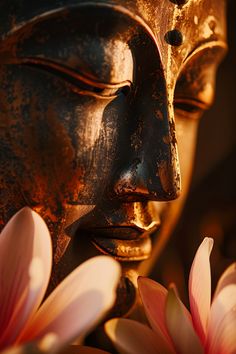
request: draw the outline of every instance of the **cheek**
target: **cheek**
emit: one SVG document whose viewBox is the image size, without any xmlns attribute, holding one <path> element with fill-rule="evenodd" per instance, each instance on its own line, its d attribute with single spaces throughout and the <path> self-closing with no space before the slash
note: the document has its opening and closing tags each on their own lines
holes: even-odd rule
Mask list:
<svg viewBox="0 0 236 354">
<path fill-rule="evenodd" d="M 52 203 L 71 203 L 94 204 L 102 192 L 102 188 L 106 186 L 113 164 L 117 135 L 118 114 L 115 105 L 109 100 L 100 100 L 94 97 L 82 96 L 75 94 L 59 82 L 55 81 L 51 84 L 39 76 L 37 83 L 29 79 L 23 80 L 23 70 L 17 78 L 12 74 L 12 85 L 8 84 L 8 90 L 0 92 L 4 108 L 1 113 L 1 120 L 9 138 L 6 144 L 13 157 L 14 165 L 11 170 L 17 177 L 17 183 L 20 187 L 29 204 Z"/>
<path fill-rule="evenodd" d="M 196 145 L 196 140 L 199 122 L 198 120 L 190 119 L 184 119 L 176 118 L 176 130 L 178 145 L 178 149 L 180 164 L 181 175 L 182 185 L 182 189 L 181 198 L 183 198 L 187 193 L 191 177 L 194 160 L 195 149 Z"/>
<path fill-rule="evenodd" d="M 81 97 L 81 102 L 69 108 L 68 102 L 65 102 L 65 108 L 67 112 L 67 121 L 64 122 L 69 130 L 74 154 L 73 163 L 80 172 L 80 189 L 77 198 L 84 203 L 89 203 L 91 198 L 94 203 L 100 198 L 109 181 L 112 174 L 116 151 L 119 127 L 118 126 L 119 119 L 118 109 L 113 109 L 115 104 L 106 100 L 99 100 L 95 98 Z M 71 180 L 71 185 L 75 185 L 74 181 Z"/>
</svg>

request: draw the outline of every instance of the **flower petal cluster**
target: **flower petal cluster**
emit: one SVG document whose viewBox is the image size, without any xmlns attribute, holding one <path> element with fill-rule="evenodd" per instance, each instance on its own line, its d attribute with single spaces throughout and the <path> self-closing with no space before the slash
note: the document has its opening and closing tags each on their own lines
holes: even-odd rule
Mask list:
<svg viewBox="0 0 236 354">
<path fill-rule="evenodd" d="M 120 276 L 120 265 L 110 257 L 100 256 L 88 260 L 72 272 L 50 295 L 41 306 L 47 287 L 51 273 L 52 261 L 52 251 L 51 238 L 46 224 L 38 214 L 26 207 L 20 210 L 8 223 L 3 230 L 0 237 L 0 351 L 34 341 L 41 345 L 43 349 L 57 351 L 77 338 L 82 337 L 94 328 L 115 302 L 116 289 Z"/>
<path fill-rule="evenodd" d="M 127 319 L 114 319 L 106 323 L 105 327 L 107 333 L 117 348 L 120 353 L 133 354 L 142 354 L 147 353 L 152 354 L 168 354 L 172 353 L 189 354 L 236 354 L 236 263 L 232 264 L 223 274 L 220 279 L 211 302 L 211 277 L 209 257 L 213 246 L 213 239 L 209 238 L 205 238 L 196 253 L 191 269 L 189 279 L 189 287 L 190 313 L 181 301 L 174 286 L 171 286 L 168 290 L 161 285 L 147 278 L 140 277 L 138 281 L 140 294 L 151 328 L 135 321 Z"/>
</svg>

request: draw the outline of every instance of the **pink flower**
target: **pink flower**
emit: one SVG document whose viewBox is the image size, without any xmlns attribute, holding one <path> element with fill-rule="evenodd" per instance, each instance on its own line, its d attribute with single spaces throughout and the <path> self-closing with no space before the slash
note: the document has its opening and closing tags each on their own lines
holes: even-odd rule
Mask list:
<svg viewBox="0 0 236 354">
<path fill-rule="evenodd" d="M 52 264 L 52 250 L 50 234 L 44 221 L 38 214 L 28 208 L 23 208 L 6 225 L 0 236 L 0 351 L 13 346 L 18 346 L 35 340 L 42 349 L 50 349 L 54 352 L 80 337 L 80 338 L 93 329 L 112 306 L 114 302 L 116 289 L 120 275 L 120 267 L 112 258 L 104 256 L 95 257 L 82 264 L 67 277 L 51 294 L 40 307 L 49 281 Z"/>
<path fill-rule="evenodd" d="M 151 329 L 145 325 L 132 320 L 124 319 L 114 319 L 106 323 L 105 327 L 108 334 L 120 353 L 132 354 L 155 354 L 175 353 L 186 354 L 236 354 L 236 263 L 232 264 L 223 274 L 218 283 L 215 293 L 211 303 L 211 281 L 209 257 L 213 246 L 213 239 L 209 238 L 205 238 L 196 253 L 191 269 L 189 279 L 189 294 L 191 314 L 181 301 L 174 287 L 172 287 L 168 290 L 161 285 L 147 278 L 140 277 L 138 281 L 140 294 Z"/>
</svg>

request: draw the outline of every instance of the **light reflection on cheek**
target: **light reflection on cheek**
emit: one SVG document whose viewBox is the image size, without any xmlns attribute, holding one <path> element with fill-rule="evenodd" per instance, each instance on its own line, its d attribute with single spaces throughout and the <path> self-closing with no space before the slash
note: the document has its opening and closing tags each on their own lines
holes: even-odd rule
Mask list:
<svg viewBox="0 0 236 354">
<path fill-rule="evenodd" d="M 96 108 L 88 110 L 88 111 L 84 113 L 86 114 L 86 118 L 84 123 L 84 127 L 83 131 L 78 130 L 77 132 L 78 140 L 80 141 L 86 140 L 86 152 L 94 148 L 94 147 L 100 138 L 102 133 L 102 123 L 104 107 L 96 107 Z"/>
<path fill-rule="evenodd" d="M 75 109 L 75 112 L 71 114 L 74 115 L 77 122 L 77 125 L 75 129 L 75 139 L 77 140 L 77 144 L 81 145 L 79 150 L 78 148 L 78 156 L 81 154 L 87 153 L 95 148 L 95 147 L 107 132 L 107 128 L 104 124 L 104 112 L 108 103 L 106 102 L 100 103 L 102 102 L 96 102 L 96 99 L 92 99 L 90 102 L 78 105 Z"/>
</svg>

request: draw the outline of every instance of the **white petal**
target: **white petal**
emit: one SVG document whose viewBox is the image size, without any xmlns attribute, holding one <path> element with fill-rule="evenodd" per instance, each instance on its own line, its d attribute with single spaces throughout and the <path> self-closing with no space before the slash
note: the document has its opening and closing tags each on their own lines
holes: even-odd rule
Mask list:
<svg viewBox="0 0 236 354">
<path fill-rule="evenodd" d="M 203 343 L 204 343 L 206 336 L 206 331 L 209 313 L 210 309 L 211 297 L 211 278 L 209 257 L 213 246 L 213 239 L 209 238 L 205 238 L 199 247 L 196 253 L 191 269 L 189 279 L 189 296 L 191 312 L 194 326 L 197 332 Z"/>
<path fill-rule="evenodd" d="M 157 333 L 153 331 L 147 326 L 135 321 L 126 319 L 114 319 L 109 321 L 105 325 L 105 329 L 107 334 L 120 354 L 169 354 L 173 353 L 171 348 L 167 342 L 163 341 L 163 337 L 158 335 Z"/>
<path fill-rule="evenodd" d="M 231 330 L 232 323 L 236 323 L 233 319 L 235 315 L 236 307 L 236 284 L 232 284 L 223 288 L 218 294 L 214 300 L 212 304 L 209 320 L 207 341 L 206 345 L 210 353 L 213 353 L 218 346 L 217 342 L 222 338 L 226 339 L 224 332 L 228 332 L 232 333 Z M 236 342 L 236 326 L 235 331 L 234 339 Z M 232 340 L 232 338 L 228 337 L 228 340 Z M 224 354 L 228 354 L 227 350 Z"/>
<path fill-rule="evenodd" d="M 207 354 L 235 354 L 236 352 L 236 308 L 228 312 L 227 314 L 219 325 L 213 336 L 212 336 L 209 344 L 207 350 Z"/>
<path fill-rule="evenodd" d="M 220 278 L 218 282 L 217 286 L 214 296 L 214 299 L 222 289 L 226 286 L 232 284 L 236 284 L 236 263 L 233 263 L 227 268 Z"/>
<path fill-rule="evenodd" d="M 20 210 L 8 223 L 0 235 L 0 280 L 1 286 L 0 301 L 1 305 L 0 328 L 0 347 L 12 344 L 30 318 L 37 309 L 44 296 L 50 276 L 52 260 L 52 250 L 50 234 L 44 220 L 36 213 L 27 207 Z M 32 265 L 36 263 L 41 265 L 37 272 Z"/>
<path fill-rule="evenodd" d="M 76 338 L 84 335 L 93 329 L 112 306 L 116 297 L 116 289 L 120 276 L 120 267 L 118 263 L 110 257 L 104 256 L 99 256 L 90 259 L 81 265 L 75 270 L 58 286 L 41 307 L 24 335 L 23 340 L 28 341 L 32 339 L 37 339 L 41 338 L 49 332 L 55 333 L 58 337 L 57 347 L 62 346 L 72 342 Z"/>
</svg>

